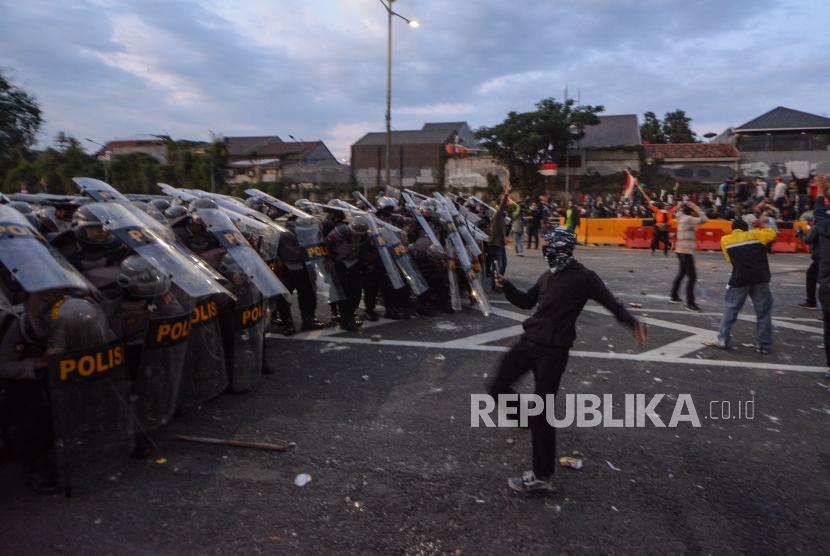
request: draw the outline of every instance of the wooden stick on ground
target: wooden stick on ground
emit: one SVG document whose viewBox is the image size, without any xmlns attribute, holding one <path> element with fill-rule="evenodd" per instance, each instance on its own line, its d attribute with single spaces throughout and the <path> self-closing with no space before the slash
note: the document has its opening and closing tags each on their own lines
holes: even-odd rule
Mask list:
<svg viewBox="0 0 830 556">
<path fill-rule="evenodd" d="M 222 439 L 203 437 L 199 437 L 180 435 L 176 435 L 174 439 L 182 441 L 206 444 L 218 445 L 274 451 L 286 451 L 296 446 L 294 442 L 282 442 L 279 444 L 243 441 L 231 439 Z"/>
</svg>

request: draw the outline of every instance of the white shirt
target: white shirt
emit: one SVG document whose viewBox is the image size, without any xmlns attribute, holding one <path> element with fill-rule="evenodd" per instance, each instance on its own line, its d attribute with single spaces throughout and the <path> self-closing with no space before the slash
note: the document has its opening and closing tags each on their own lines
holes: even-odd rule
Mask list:
<svg viewBox="0 0 830 556">
<path fill-rule="evenodd" d="M 776 183 L 774 191 L 773 200 L 778 200 L 786 195 L 787 185 L 782 181 Z"/>
</svg>

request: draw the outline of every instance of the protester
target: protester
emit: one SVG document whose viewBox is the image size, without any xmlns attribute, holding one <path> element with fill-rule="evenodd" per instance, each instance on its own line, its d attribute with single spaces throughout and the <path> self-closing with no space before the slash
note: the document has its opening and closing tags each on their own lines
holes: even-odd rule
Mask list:
<svg viewBox="0 0 830 556">
<path fill-rule="evenodd" d="M 721 349 L 728 349 L 731 336 L 731 330 L 747 297 L 751 297 L 756 317 L 756 351 L 762 355 L 769 354 L 772 342 L 772 313 L 773 297 L 769 288 L 770 274 L 766 246 L 776 239 L 777 234 L 776 230 L 765 226 L 762 220 L 755 221 L 759 228 L 751 230 L 744 220 L 734 220 L 732 226 L 732 233 L 721 238 L 721 245 L 724 256 L 732 265 L 732 271 L 726 291 L 724 311 L 717 341 L 706 344 Z"/>
<path fill-rule="evenodd" d="M 808 226 L 806 234 L 803 230 L 797 230 L 796 235 L 810 248 L 811 263 L 806 272 L 806 292 L 805 301 L 799 304 L 799 307 L 810 309 L 816 309 L 816 290 L 817 286 L 820 252 L 820 240 L 815 222 L 815 215 L 808 222 Z"/>
<path fill-rule="evenodd" d="M 525 222 L 524 222 L 522 206 L 510 199 L 511 213 L 510 212 L 511 222 L 511 227 L 510 229 L 514 236 L 514 249 L 517 256 L 523 257 L 524 245 Z"/>
<path fill-rule="evenodd" d="M 812 180 L 814 187 L 821 188 L 823 195 L 816 198 L 814 214 L 817 232 L 819 239 L 818 279 L 819 289 L 818 295 L 821 307 L 824 324 L 824 346 L 826 362 L 828 369 L 825 374 L 826 379 L 830 379 L 830 217 L 827 213 L 827 199 L 830 194 L 830 189 L 824 177 L 817 177 Z"/>
<path fill-rule="evenodd" d="M 686 306 L 688 310 L 699 312 L 700 308 L 695 301 L 695 295 L 696 271 L 694 261 L 694 255 L 696 240 L 696 230 L 698 225 L 705 223 L 708 219 L 699 207 L 691 202 L 682 207 L 681 214 L 677 220 L 677 240 L 675 249 L 679 263 L 678 273 L 673 283 L 671 294 L 671 301 L 675 303 L 682 302 L 679 293 L 680 285 L 685 276 L 687 281 L 686 286 Z"/>
<path fill-rule="evenodd" d="M 636 320 L 612 294 L 598 275 L 575 260 L 573 254 L 576 244 L 576 235 L 566 227 L 557 227 L 552 233 L 546 234 L 543 252 L 549 267 L 528 291 L 521 291 L 501 275 L 495 276 L 498 287 L 503 288 L 508 301 L 523 309 L 538 307 L 533 315 L 523 323 L 524 333 L 519 342 L 503 358 L 488 391 L 493 397 L 514 392 L 511 386 L 530 370 L 534 371 L 535 393 L 544 399 L 547 394 L 555 394 L 567 364 L 570 349 L 576 337 L 575 324 L 586 302 L 590 299 L 595 300 L 611 312 L 619 321 L 632 329 L 637 343 L 646 341 L 646 328 L 640 321 Z M 552 489 L 551 477 L 556 467 L 556 429 L 547 422 L 543 414 L 530 419 L 533 450 L 533 469 L 508 480 L 509 487 L 521 493 Z"/>
</svg>

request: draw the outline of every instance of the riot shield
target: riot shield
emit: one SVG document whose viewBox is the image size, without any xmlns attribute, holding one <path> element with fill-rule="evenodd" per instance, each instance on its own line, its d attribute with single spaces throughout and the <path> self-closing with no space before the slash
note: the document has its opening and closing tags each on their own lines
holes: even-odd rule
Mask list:
<svg viewBox="0 0 830 556">
<path fill-rule="evenodd" d="M 199 300 L 194 306 L 191 312 L 190 322 L 191 326 L 177 403 L 177 408 L 184 411 L 216 397 L 228 387 L 228 380 L 221 332 L 220 313 L 220 301 L 228 301 L 227 298 L 213 296 Z"/>
<path fill-rule="evenodd" d="M 373 215 L 366 214 L 369 224 L 369 230 L 370 236 L 376 247 L 380 258 L 393 289 L 397 290 L 403 288 L 405 284 L 391 252 L 390 246 L 382 235 L 375 219 Z"/>
<path fill-rule="evenodd" d="M 56 303 L 50 312 L 51 322 L 48 346 L 48 361 L 47 382 L 52 412 L 56 459 L 63 486 L 69 491 L 70 486 L 93 476 L 100 476 L 126 461 L 132 448 L 132 427 L 129 404 L 129 389 L 124 346 L 112 331 L 102 309 L 96 304 L 83 299 L 65 298 Z"/>
<path fill-rule="evenodd" d="M 176 296 L 172 291 L 161 295 L 154 299 L 123 302 L 120 307 L 119 316 L 122 321 L 122 333 L 126 342 L 127 360 L 132 382 L 132 392 L 136 396 L 135 411 L 139 426 L 145 432 L 156 430 L 170 420 L 174 414 L 184 367 L 191 327 L 191 303 L 188 297 L 180 293 Z"/>
<path fill-rule="evenodd" d="M 438 211 L 439 217 L 447 231 L 447 237 L 451 244 L 455 252 L 455 256 L 461 266 L 465 276 L 471 288 L 471 295 L 481 309 L 485 316 L 489 316 L 491 308 L 481 283 L 478 279 L 477 273 L 481 266 L 476 262 L 474 267 L 463 241 L 457 231 L 454 222 L 444 206 Z"/>
<path fill-rule="evenodd" d="M 454 311 L 462 311 L 462 306 L 460 296 L 460 290 L 458 282 L 457 265 L 458 263 L 455 251 L 450 240 L 446 239 L 445 249 L 447 254 L 448 280 L 451 306 Z"/>
<path fill-rule="evenodd" d="M 166 275 L 191 298 L 200 298 L 211 295 L 222 294 L 230 296 L 231 294 L 207 273 L 197 267 L 175 247 L 151 229 L 128 208 L 121 203 L 93 203 L 88 206 L 90 211 L 122 242 Z M 153 219 L 146 215 L 149 220 Z"/>
<path fill-rule="evenodd" d="M 407 247 L 403 245 L 398 235 L 386 228 L 380 228 L 380 233 L 386 244 L 393 255 L 401 274 L 412 291 L 417 296 L 425 293 L 428 289 L 428 285 L 410 256 Z"/>
<path fill-rule="evenodd" d="M 237 297 L 236 303 L 228 304 L 223 316 L 223 328 L 225 339 L 225 351 L 231 391 L 238 392 L 250 390 L 258 383 L 262 376 L 265 331 L 267 322 L 267 304 L 262 296 L 250 282 L 233 291 Z"/>
<path fill-rule="evenodd" d="M 303 211 L 268 194 L 258 189 L 248 189 L 244 192 L 251 197 L 256 197 L 262 199 L 267 204 L 288 214 L 291 214 L 300 218 L 311 217 L 311 214 Z"/>
<path fill-rule="evenodd" d="M 215 236 L 219 243 L 244 271 L 247 277 L 266 299 L 281 295 L 287 295 L 288 291 L 259 255 L 234 225 L 226 214 L 218 209 L 197 209 L 194 214 L 199 217 L 209 232 Z M 276 257 L 276 249 L 272 255 Z"/>
<path fill-rule="evenodd" d="M 21 213 L 6 205 L 0 205 L 0 261 L 15 281 L 28 293 L 51 290 L 94 292 L 94 287 L 69 263 L 61 256 L 29 222 Z"/>
<path fill-rule="evenodd" d="M 337 277 L 333 260 L 328 257 L 329 253 L 328 248 L 323 241 L 321 229 L 318 221 L 313 218 L 301 218 L 296 222 L 295 231 L 298 243 L 304 252 L 305 265 L 308 271 L 312 283 L 316 288 L 320 288 L 326 296 L 329 303 L 334 303 L 346 299 Z"/>
<path fill-rule="evenodd" d="M 426 221 L 415 203 L 407 192 L 403 192 L 401 193 L 406 205 L 412 213 L 422 230 L 432 243 L 438 247 L 443 248 L 438 238 L 435 234 L 432 228 Z"/>
<path fill-rule="evenodd" d="M 482 252 L 467 226 L 467 222 L 462 218 L 453 202 L 437 192 L 432 195 L 441 203 L 442 203 L 452 218 L 458 231 L 463 239 L 473 258 L 481 256 Z"/>
<path fill-rule="evenodd" d="M 105 182 L 93 178 L 81 177 L 74 177 L 73 181 L 81 192 L 98 202 L 117 201 L 119 202 L 130 203 L 129 199 L 110 185 Z"/>
</svg>

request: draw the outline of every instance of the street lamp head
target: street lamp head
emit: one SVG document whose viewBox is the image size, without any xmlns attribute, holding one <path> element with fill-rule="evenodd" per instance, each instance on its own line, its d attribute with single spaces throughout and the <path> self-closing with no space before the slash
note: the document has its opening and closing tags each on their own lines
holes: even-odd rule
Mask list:
<svg viewBox="0 0 830 556">
<path fill-rule="evenodd" d="M 408 21 L 408 25 L 413 28 L 417 28 L 420 27 L 420 23 L 416 20 L 413 19 Z"/>
</svg>

